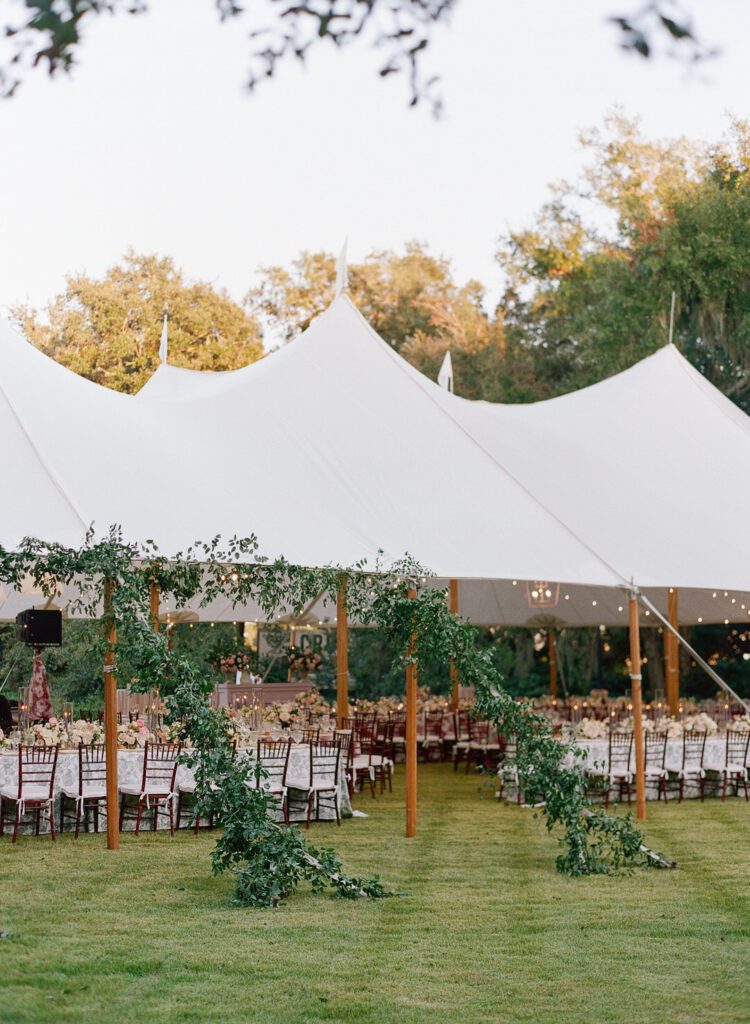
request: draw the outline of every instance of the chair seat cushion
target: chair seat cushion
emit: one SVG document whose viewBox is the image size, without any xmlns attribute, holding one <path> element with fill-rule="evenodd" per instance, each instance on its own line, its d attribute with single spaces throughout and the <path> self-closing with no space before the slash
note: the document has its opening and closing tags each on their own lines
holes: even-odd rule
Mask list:
<svg viewBox="0 0 750 1024">
<path fill-rule="evenodd" d="M 85 800 L 96 800 L 106 799 L 106 787 L 95 785 L 84 785 L 82 795 Z M 64 796 L 71 799 L 77 799 L 79 795 L 78 789 L 73 787 L 63 787 L 61 791 Z"/>
<path fill-rule="evenodd" d="M 27 784 L 22 787 L 21 796 L 21 800 L 26 802 L 31 801 L 46 801 L 50 799 L 49 792 L 49 786 L 31 785 Z M 18 800 L 18 785 L 13 786 L 7 786 L 0 789 L 0 795 L 5 799 Z"/>
<path fill-rule="evenodd" d="M 174 792 L 163 784 L 147 784 L 146 788 L 144 791 L 139 784 L 126 784 L 120 786 L 120 792 L 127 795 L 150 797 L 170 797 Z"/>
<path fill-rule="evenodd" d="M 722 775 L 737 775 L 741 778 L 747 778 L 747 767 L 739 763 L 734 763 L 730 762 L 727 764 L 720 764 L 714 763 L 705 765 L 706 769 L 717 772 Z"/>
</svg>

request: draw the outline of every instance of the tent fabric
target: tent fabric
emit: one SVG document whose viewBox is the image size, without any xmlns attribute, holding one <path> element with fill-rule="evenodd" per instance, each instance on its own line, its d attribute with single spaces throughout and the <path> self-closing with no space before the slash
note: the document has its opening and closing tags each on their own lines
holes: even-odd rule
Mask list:
<svg viewBox="0 0 750 1024">
<path fill-rule="evenodd" d="M 417 382 L 513 476 L 542 503 L 549 506 L 610 565 L 642 587 L 717 588 L 746 591 L 750 585 L 750 548 L 744 540 L 750 497 L 750 477 L 743 467 L 750 465 L 750 419 L 696 371 L 671 344 L 618 375 L 568 395 L 533 404 L 512 406 L 468 401 L 449 394 L 420 376 Z"/>
<path fill-rule="evenodd" d="M 670 347 L 608 380 L 573 394 L 523 407 L 466 401 L 445 391 L 407 364 L 369 326 L 344 294 L 297 339 L 255 364 L 225 373 L 196 372 L 163 364 L 136 397 L 122 395 L 80 378 L 33 348 L 7 327 L 0 327 L 0 464 L 12 485 L 0 521 L 0 543 L 13 548 L 25 533 L 76 544 L 91 521 L 101 531 L 118 522 L 129 540 L 153 539 L 167 555 L 182 550 L 197 538 L 257 534 L 264 556 L 283 555 L 299 565 L 352 565 L 364 559 L 370 569 L 389 568 L 408 552 L 441 580 L 460 578 L 460 610 L 478 624 L 614 625 L 627 622 L 623 588 L 632 578 L 659 608 L 666 608 L 666 587 L 680 587 L 680 621 L 739 621 L 749 608 L 750 564 L 735 545 L 750 488 L 742 471 L 750 448 L 750 421 Z M 528 598 L 527 580 L 547 580 L 564 585 L 555 607 L 537 608 Z M 201 620 L 257 619 L 259 610 L 215 606 L 194 610 Z M 706 466 L 716 487 L 696 481 L 695 466 Z M 332 609 L 310 610 L 311 621 L 332 621 Z M 20 600 L 12 593 L 0 609 L 3 619 Z M 630 501 L 634 479 L 640 483 L 641 500 Z"/>
<path fill-rule="evenodd" d="M 257 534 L 263 554 L 310 566 L 369 564 L 389 569 L 408 553 L 438 575 L 468 578 L 509 578 L 548 575 L 559 580 L 617 587 L 623 579 L 526 492 L 393 363 L 391 349 L 375 335 L 344 294 L 295 341 L 263 360 L 231 374 L 224 386 L 193 401 L 132 400 L 76 376 L 6 330 L 0 344 L 0 376 L 16 423 L 33 425 L 34 463 L 15 467 L 16 508 L 0 522 L 0 542 L 11 547 L 28 531 L 25 493 L 41 488 L 53 489 L 53 478 L 81 524 L 92 522 L 102 531 L 114 522 L 122 525 L 127 540 L 153 539 L 166 555 L 183 550 L 197 538 Z M 70 521 L 52 511 L 42 517 L 35 530 L 47 539 L 70 539 Z"/>
</svg>

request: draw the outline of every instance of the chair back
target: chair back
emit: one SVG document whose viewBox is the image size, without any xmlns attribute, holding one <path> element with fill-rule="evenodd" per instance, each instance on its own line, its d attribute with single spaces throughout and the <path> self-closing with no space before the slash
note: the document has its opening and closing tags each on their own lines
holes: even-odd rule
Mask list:
<svg viewBox="0 0 750 1024">
<path fill-rule="evenodd" d="M 471 716 L 468 711 L 457 711 L 455 714 L 455 727 L 456 741 L 461 742 L 467 742 L 470 738 L 470 730 Z"/>
<path fill-rule="evenodd" d="M 83 795 L 87 789 L 100 789 L 106 787 L 106 753 L 104 744 L 93 744 L 89 745 L 79 744 L 78 751 L 79 770 L 78 774 L 79 784 L 79 795 Z"/>
<path fill-rule="evenodd" d="M 302 729 L 302 735 L 301 742 L 307 744 L 317 742 L 320 735 L 320 726 L 309 726 Z"/>
<path fill-rule="evenodd" d="M 470 742 L 475 743 L 485 744 L 489 743 L 490 731 L 490 722 L 486 720 L 471 718 L 469 724 Z"/>
<path fill-rule="evenodd" d="M 338 785 L 341 748 L 338 740 L 320 740 L 310 745 L 310 786 L 317 785 L 329 786 L 335 789 Z"/>
<path fill-rule="evenodd" d="M 59 745 L 49 746 L 21 745 L 18 749 L 18 798 L 21 799 L 24 787 L 40 788 L 48 792 L 49 798 L 52 798 L 58 758 Z"/>
<path fill-rule="evenodd" d="M 633 745 L 633 732 L 621 733 L 611 731 L 609 738 L 609 768 L 610 772 L 622 771 L 629 772 Z"/>
<path fill-rule="evenodd" d="M 144 760 L 142 780 L 142 792 L 161 793 L 170 793 L 174 791 L 175 781 L 179 755 L 181 750 L 181 744 L 161 743 L 147 741 L 144 748 Z"/>
<path fill-rule="evenodd" d="M 748 750 L 750 743 L 750 732 L 728 729 L 726 735 L 726 766 L 746 766 Z"/>
<path fill-rule="evenodd" d="M 345 765 L 350 766 L 352 759 L 353 750 L 352 741 L 352 733 L 348 730 L 343 729 L 334 731 L 334 739 L 339 743 L 340 749 L 340 759 Z"/>
<path fill-rule="evenodd" d="M 683 732 L 682 766 L 683 772 L 686 770 L 699 770 L 703 768 L 706 737 L 706 732 L 691 732 Z"/>
<path fill-rule="evenodd" d="M 645 747 L 644 768 L 651 768 L 664 769 L 667 749 L 667 736 L 665 732 L 657 732 L 650 734 L 646 732 L 645 739 Z"/>
<path fill-rule="evenodd" d="M 433 740 L 442 741 L 443 712 L 429 712 L 425 714 L 424 723 L 424 737 L 426 741 Z"/>
<path fill-rule="evenodd" d="M 271 788 L 282 785 L 286 773 L 291 745 L 291 738 L 285 738 L 274 740 L 261 739 L 257 741 L 256 753 L 258 762 L 262 767 L 265 773 L 265 778 L 256 775 L 256 788 L 263 788 L 263 784 L 267 783 Z"/>
<path fill-rule="evenodd" d="M 502 742 L 503 752 L 503 760 L 506 762 L 511 762 L 516 759 L 518 746 L 517 735 L 514 733 L 504 738 Z"/>
</svg>

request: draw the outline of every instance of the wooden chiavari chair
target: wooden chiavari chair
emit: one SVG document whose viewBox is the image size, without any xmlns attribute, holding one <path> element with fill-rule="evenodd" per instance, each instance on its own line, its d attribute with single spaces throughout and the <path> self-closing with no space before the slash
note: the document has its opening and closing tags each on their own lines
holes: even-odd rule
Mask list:
<svg viewBox="0 0 750 1024">
<path fill-rule="evenodd" d="M 23 745 L 18 748 L 18 780 L 16 785 L 7 785 L 0 790 L 0 835 L 4 835 L 5 813 L 5 803 L 12 803 L 13 821 L 12 843 L 16 842 L 21 819 L 29 811 L 35 815 L 35 835 L 39 836 L 41 816 L 49 819 L 51 839 L 56 840 L 53 808 L 54 788 L 59 750 L 59 746 L 29 746 Z"/>
</svg>

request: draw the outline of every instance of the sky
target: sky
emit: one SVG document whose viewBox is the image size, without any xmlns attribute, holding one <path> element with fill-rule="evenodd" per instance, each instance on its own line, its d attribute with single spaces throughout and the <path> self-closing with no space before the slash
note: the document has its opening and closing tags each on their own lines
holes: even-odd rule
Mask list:
<svg viewBox="0 0 750 1024">
<path fill-rule="evenodd" d="M 398 249 L 414 238 L 450 260 L 459 282 L 475 277 L 487 287 L 489 305 L 499 296 L 502 280 L 494 258 L 500 234 L 528 223 L 545 199 L 550 182 L 577 175 L 585 159 L 576 137 L 616 106 L 639 117 L 647 134 L 716 140 L 726 129 L 729 115 L 750 117 L 750 6 L 743 0 L 691 1 L 703 38 L 721 48 L 721 56 L 694 74 L 667 57 L 650 63 L 622 53 L 606 16 L 639 7 L 636 0 L 461 0 L 448 25 L 436 31 L 427 66 L 440 74 L 445 109 L 437 121 L 426 107 L 409 108 L 407 81 L 376 75 L 382 55 L 361 45 L 342 53 L 322 44 L 304 67 L 290 64 L 252 95 L 245 89 L 249 24 L 220 23 L 212 0 L 152 0 L 148 15 L 102 17 L 87 33 L 74 74 L 50 81 L 43 73 L 30 74 L 13 99 L 0 101 L 0 313 L 19 302 L 41 306 L 63 288 L 65 274 L 83 271 L 99 276 L 129 248 L 172 256 L 190 278 L 212 281 L 240 300 L 263 265 L 288 264 L 304 249 L 338 252 L 347 236 L 351 262 L 376 249 Z M 0 3 L 0 23 L 8 13 L 6 0 Z"/>
</svg>

